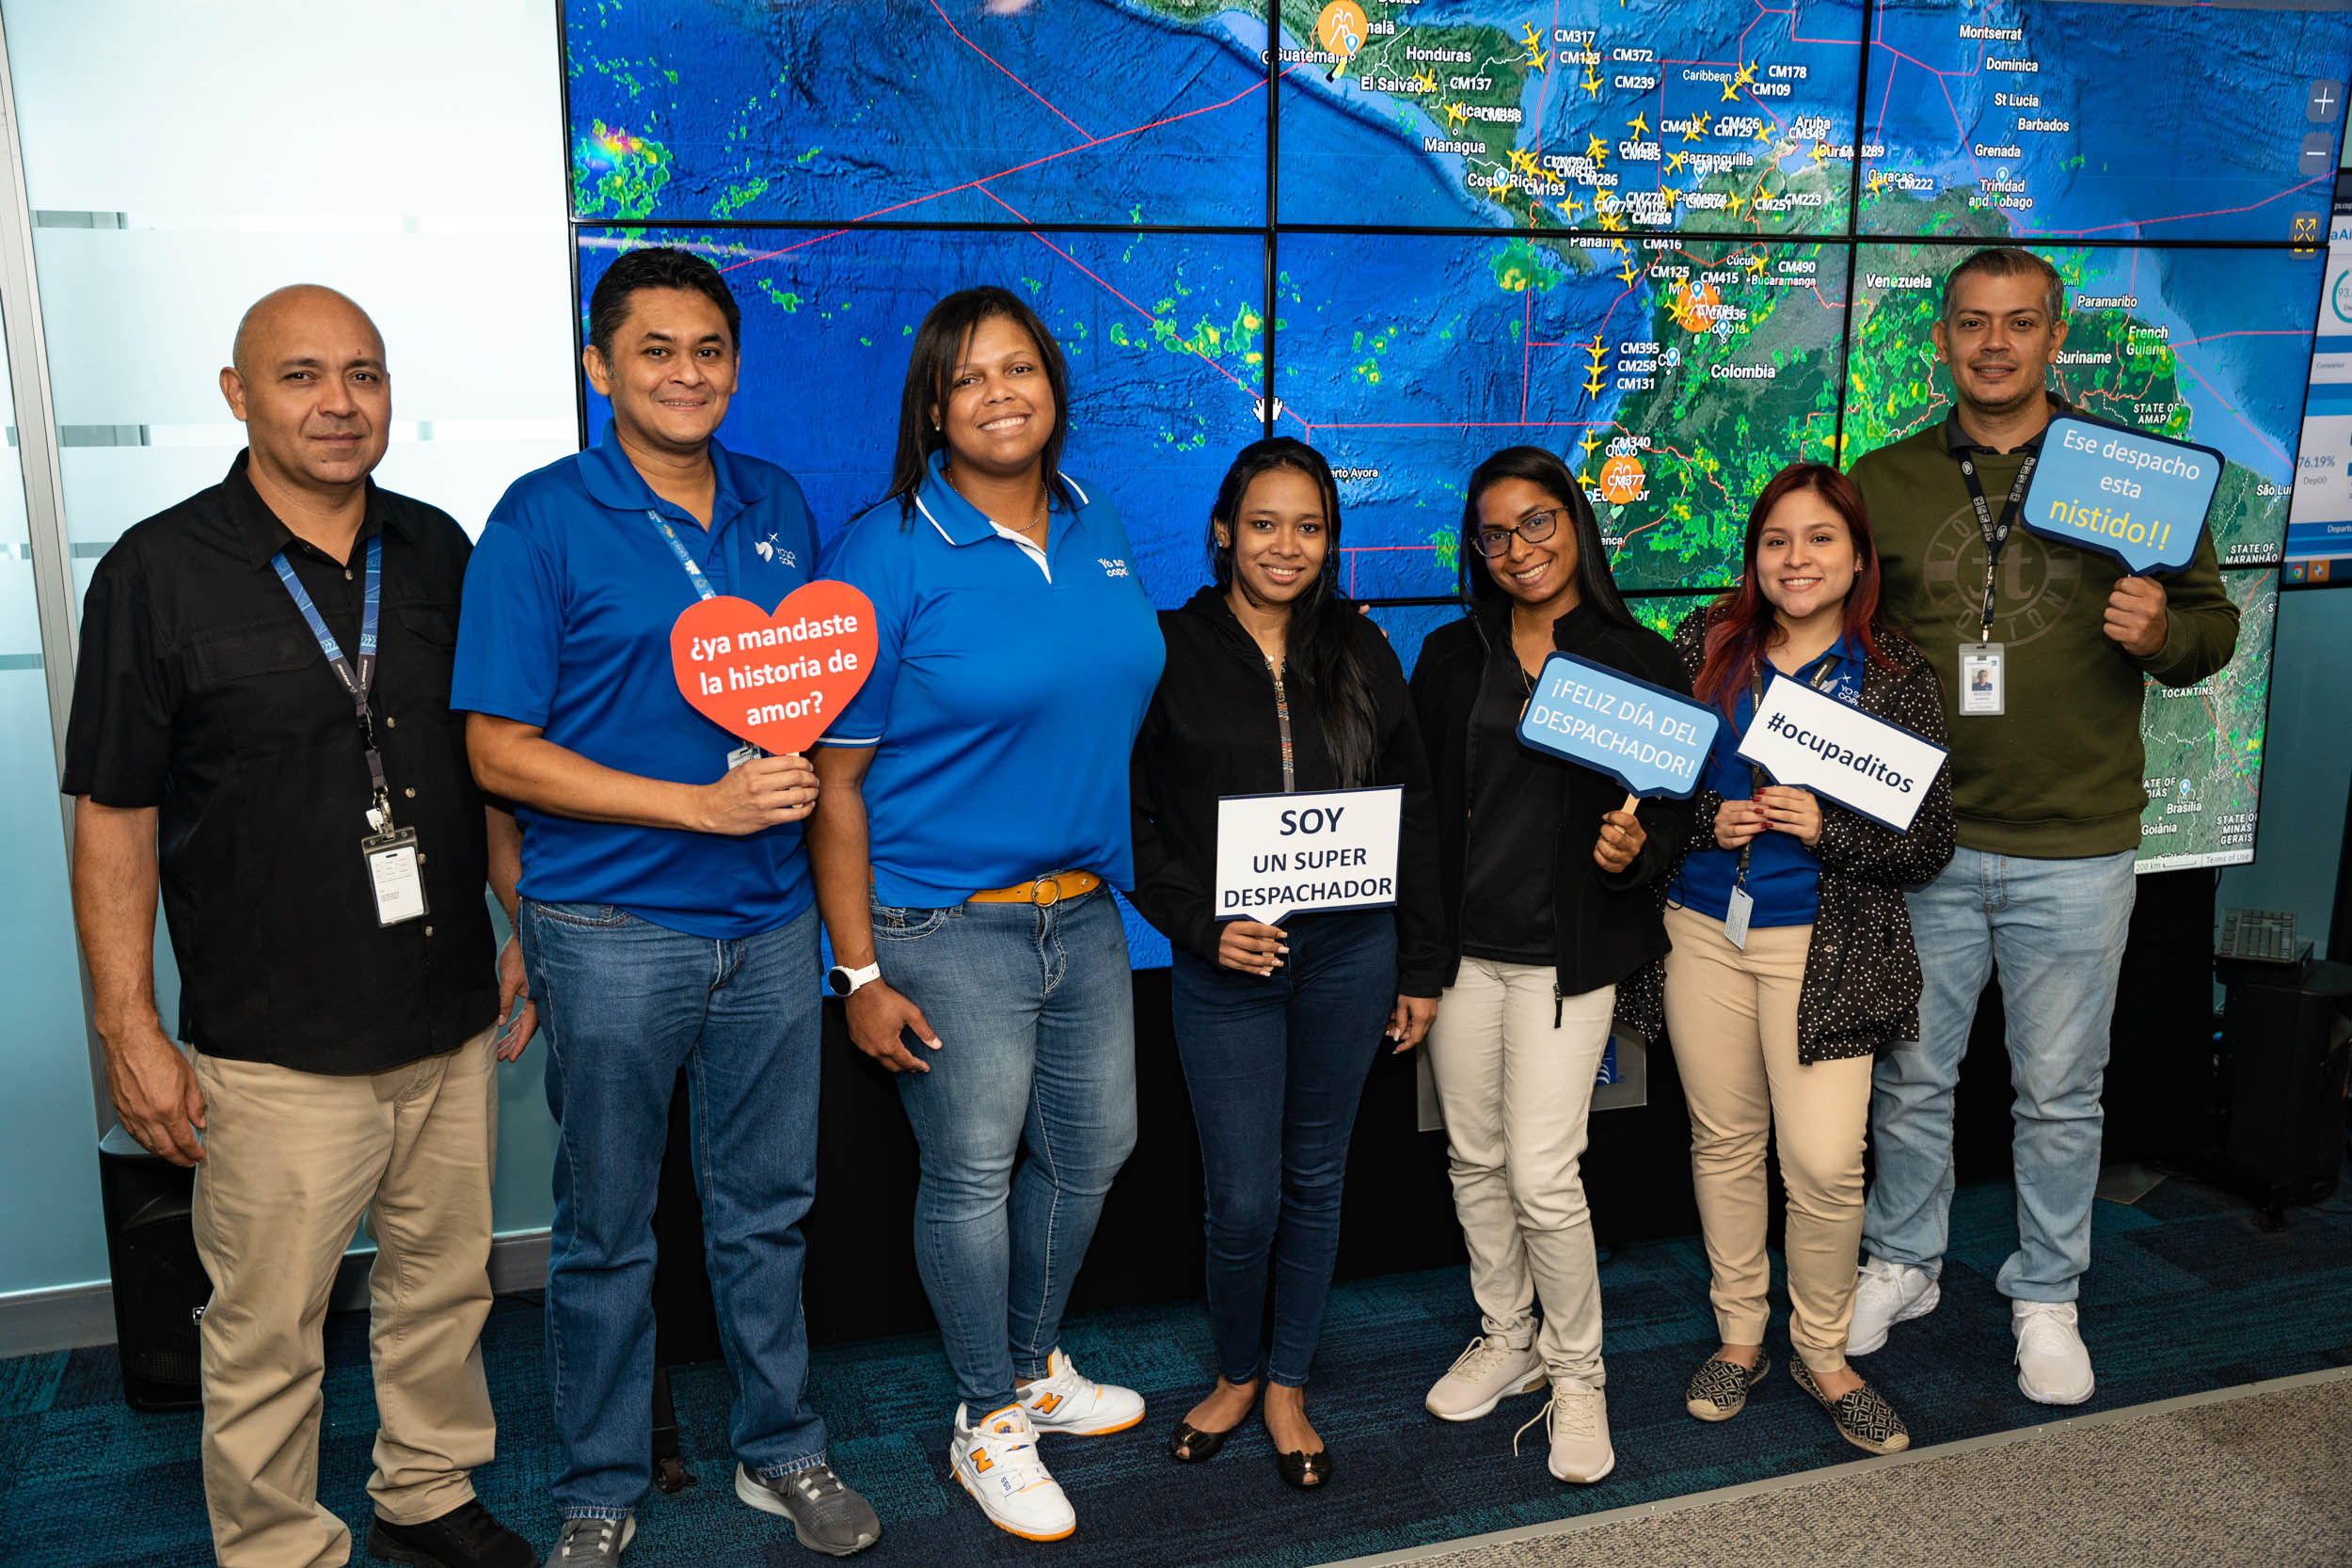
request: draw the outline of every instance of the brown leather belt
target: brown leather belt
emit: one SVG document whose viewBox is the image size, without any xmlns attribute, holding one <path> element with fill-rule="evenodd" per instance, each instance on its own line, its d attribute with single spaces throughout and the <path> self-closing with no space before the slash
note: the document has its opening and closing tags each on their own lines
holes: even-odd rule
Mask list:
<svg viewBox="0 0 2352 1568">
<path fill-rule="evenodd" d="M 1045 875 L 1008 887 L 973 893 L 966 901 L 977 903 L 1024 903 L 1045 907 L 1092 892 L 1103 884 L 1100 878 L 1087 871 L 1063 871 Z"/>
</svg>

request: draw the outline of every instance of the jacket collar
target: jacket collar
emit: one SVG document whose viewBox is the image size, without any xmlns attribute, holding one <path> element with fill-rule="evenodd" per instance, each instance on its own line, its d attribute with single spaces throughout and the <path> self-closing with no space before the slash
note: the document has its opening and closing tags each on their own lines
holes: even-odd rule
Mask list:
<svg viewBox="0 0 2352 1568">
<path fill-rule="evenodd" d="M 580 453 L 579 468 L 582 483 L 593 499 L 612 510 L 638 512 L 659 509 L 663 504 L 632 464 L 618 440 L 614 421 L 608 420 L 600 442 Z M 767 487 L 752 468 L 737 460 L 714 436 L 707 444 L 716 478 L 712 527 L 766 499 Z"/>
<path fill-rule="evenodd" d="M 297 538 L 259 495 L 249 478 L 250 449 L 238 452 L 223 482 L 227 508 L 235 527 L 244 551 L 256 571 L 269 567 L 273 557 Z M 370 480 L 366 483 L 363 522 L 354 543 L 363 541 L 382 531 L 388 525 L 411 544 L 418 542 L 413 521 L 387 504 L 386 494 Z"/>
</svg>

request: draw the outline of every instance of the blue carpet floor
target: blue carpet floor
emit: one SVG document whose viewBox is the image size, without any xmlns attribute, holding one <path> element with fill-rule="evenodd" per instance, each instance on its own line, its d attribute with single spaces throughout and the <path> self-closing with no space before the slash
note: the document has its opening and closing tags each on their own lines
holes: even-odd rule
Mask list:
<svg viewBox="0 0 2352 1568">
<path fill-rule="evenodd" d="M 1204 1467 L 1181 1466 L 1164 1456 L 1166 1428 L 1203 1391 L 1213 1363 L 1204 1315 L 1195 1304 L 1100 1314 L 1067 1325 L 1065 1345 L 1087 1371 L 1138 1386 L 1152 1405 L 1142 1427 L 1106 1439 L 1047 1438 L 1045 1454 L 1079 1511 L 1079 1534 L 1057 1546 L 1027 1544 L 992 1529 L 944 1470 L 952 1386 L 930 1336 L 831 1347 L 817 1354 L 810 1395 L 834 1426 L 835 1465 L 879 1509 L 886 1533 L 860 1561 L 872 1567 L 1044 1561 L 1158 1568 L 1216 1563 L 1293 1568 L 1697 1492 L 1859 1458 L 1778 1370 L 1738 1419 L 1718 1428 L 1681 1411 L 1681 1386 L 1713 1344 L 1702 1252 L 1694 1239 L 1621 1250 L 1602 1267 L 1610 1415 L 1619 1465 L 1600 1485 L 1571 1489 L 1549 1479 L 1540 1426 L 1512 1456 L 1512 1430 L 1537 1409 L 1532 1395 L 1474 1424 L 1444 1425 L 1422 1412 L 1421 1395 L 1477 1328 L 1464 1276 L 1457 1269 L 1359 1281 L 1334 1292 L 1310 1406 L 1337 1457 L 1337 1479 L 1323 1495 L 1298 1496 L 1279 1484 L 1262 1429 L 1252 1427 Z M 2284 1232 L 2265 1234 L 2242 1203 L 2177 1178 L 2130 1208 L 2101 1202 L 2082 1314 L 2100 1385 L 2088 1412 L 2352 1363 L 2352 1212 L 2344 1203 L 2292 1211 Z M 209 1564 L 194 1415 L 139 1415 L 123 1406 L 111 1348 L 0 1361 L 0 1561 L 16 1568 Z M 1991 1282 L 2013 1238 L 2010 1189 L 1985 1185 L 1960 1193 L 1941 1307 L 1857 1366 L 1899 1404 L 1922 1446 L 2038 1423 L 2052 1414 L 2022 1399 L 2012 1378 L 2006 1307 Z M 688 1457 L 701 1482 L 675 1497 L 648 1497 L 628 1562 L 733 1568 L 818 1561 L 732 1496 L 724 1430 L 729 1381 L 720 1366 L 690 1366 L 675 1377 Z M 485 1501 L 545 1549 L 556 1527 L 547 1490 L 559 1457 L 548 1426 L 540 1315 L 524 1302 L 501 1302 L 485 1333 L 489 1377 L 501 1425 L 499 1463 L 476 1475 Z M 360 1527 L 373 1418 L 361 1320 L 332 1323 L 321 1477 L 328 1504 Z M 1786 1364 L 1785 1324 L 1774 1323 L 1772 1354 Z"/>
</svg>

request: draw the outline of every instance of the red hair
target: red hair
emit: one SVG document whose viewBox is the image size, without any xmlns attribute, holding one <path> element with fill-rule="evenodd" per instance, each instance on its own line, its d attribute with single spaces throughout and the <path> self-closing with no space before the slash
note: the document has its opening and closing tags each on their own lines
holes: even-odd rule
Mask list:
<svg viewBox="0 0 2352 1568">
<path fill-rule="evenodd" d="M 1746 524 L 1740 586 L 1714 600 L 1706 610 L 1703 662 L 1693 683 L 1693 694 L 1702 702 L 1714 702 L 1729 718 L 1771 645 L 1780 638 L 1773 607 L 1761 592 L 1756 564 L 1764 524 L 1784 499 L 1798 492 L 1812 492 L 1843 519 L 1856 553 L 1856 577 L 1844 601 L 1842 634 L 1862 645 L 1867 657 L 1891 668 L 1894 662 L 1879 649 L 1876 635 L 1881 579 L 1879 561 L 1861 492 L 1850 479 L 1829 465 L 1802 462 L 1786 467 L 1769 482 L 1753 505 Z"/>
</svg>

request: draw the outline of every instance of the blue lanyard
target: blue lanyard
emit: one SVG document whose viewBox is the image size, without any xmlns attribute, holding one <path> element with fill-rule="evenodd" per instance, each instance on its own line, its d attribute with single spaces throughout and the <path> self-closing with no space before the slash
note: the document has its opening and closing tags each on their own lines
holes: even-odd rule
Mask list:
<svg viewBox="0 0 2352 1568">
<path fill-rule="evenodd" d="M 364 572 L 364 590 L 360 640 L 357 662 L 346 657 L 308 592 L 294 572 L 282 549 L 272 556 L 271 563 L 319 644 L 329 664 L 352 700 L 371 777 L 373 799 L 373 817 L 379 831 L 389 831 L 390 821 L 389 795 L 382 761 L 373 730 L 370 695 L 377 650 L 381 584 L 382 536 L 380 532 L 368 541 Z"/>
<path fill-rule="evenodd" d="M 716 596 L 702 569 L 696 564 L 669 522 L 656 511 L 648 509 L 646 514 L 660 531 L 684 569 L 700 599 L 707 600 Z"/>
</svg>

